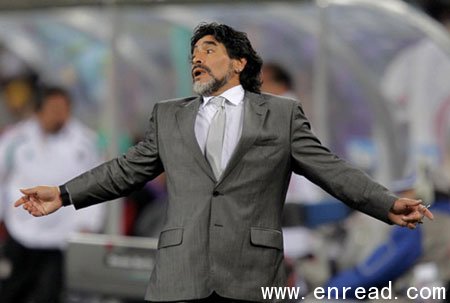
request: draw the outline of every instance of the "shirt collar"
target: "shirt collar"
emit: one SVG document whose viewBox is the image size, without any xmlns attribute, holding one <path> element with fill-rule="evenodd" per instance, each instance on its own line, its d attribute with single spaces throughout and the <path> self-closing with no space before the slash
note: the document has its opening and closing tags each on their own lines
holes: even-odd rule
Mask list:
<svg viewBox="0 0 450 303">
<path fill-rule="evenodd" d="M 227 99 L 231 104 L 236 106 L 243 101 L 245 93 L 244 89 L 243 89 L 242 85 L 237 85 L 227 90 L 221 94 L 219 95 Z M 211 99 L 216 96 L 203 96 L 203 102 L 202 107 L 206 106 Z"/>
</svg>

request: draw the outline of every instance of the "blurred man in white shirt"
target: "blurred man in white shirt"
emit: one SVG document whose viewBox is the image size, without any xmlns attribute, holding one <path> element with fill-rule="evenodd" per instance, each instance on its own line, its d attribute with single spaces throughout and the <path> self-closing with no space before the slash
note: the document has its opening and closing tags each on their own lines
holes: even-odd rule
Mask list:
<svg viewBox="0 0 450 303">
<path fill-rule="evenodd" d="M 103 225 L 103 206 L 96 206 L 94 211 L 76 213 L 73 208 L 66 208 L 54 216 L 39 219 L 31 217 L 19 209 L 11 208 L 10 201 L 20 197 L 20 192 L 16 189 L 27 187 L 37 182 L 49 184 L 61 182 L 95 166 L 100 161 L 96 143 L 96 137 L 93 132 L 71 117 L 71 100 L 69 95 L 64 89 L 57 87 L 49 87 L 44 89 L 37 103 L 37 108 L 35 116 L 11 127 L 4 132 L 0 138 L 0 220 L 4 221 L 9 237 L 5 244 L 5 255 L 11 261 L 12 271 L 0 290 L 0 303 L 40 302 L 45 303 L 60 302 L 63 288 L 63 252 L 70 234 L 77 231 L 98 231 Z"/>
</svg>

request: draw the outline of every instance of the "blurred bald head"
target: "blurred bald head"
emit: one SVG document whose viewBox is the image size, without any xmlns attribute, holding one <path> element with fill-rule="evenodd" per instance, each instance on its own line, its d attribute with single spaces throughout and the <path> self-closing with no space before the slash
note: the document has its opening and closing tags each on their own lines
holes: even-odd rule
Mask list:
<svg viewBox="0 0 450 303">
<path fill-rule="evenodd" d="M 267 63 L 263 65 L 261 79 L 262 77 L 262 90 L 266 92 L 278 95 L 283 95 L 293 89 L 293 82 L 291 76 L 281 65 L 274 63 Z"/>
</svg>

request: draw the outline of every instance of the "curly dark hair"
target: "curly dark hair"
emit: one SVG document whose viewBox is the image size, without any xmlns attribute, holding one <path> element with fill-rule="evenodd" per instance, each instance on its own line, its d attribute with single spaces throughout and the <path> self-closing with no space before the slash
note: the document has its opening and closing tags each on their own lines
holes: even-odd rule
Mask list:
<svg viewBox="0 0 450 303">
<path fill-rule="evenodd" d="M 256 93 L 260 93 L 261 81 L 260 75 L 263 62 L 261 58 L 253 48 L 248 38 L 246 33 L 238 31 L 225 24 L 214 23 L 200 23 L 195 29 L 191 41 L 191 56 L 193 53 L 194 47 L 198 40 L 208 35 L 212 35 L 216 40 L 224 45 L 230 58 L 235 59 L 240 59 L 245 58 L 247 63 L 244 69 L 240 74 L 240 82 L 244 89 Z"/>
</svg>

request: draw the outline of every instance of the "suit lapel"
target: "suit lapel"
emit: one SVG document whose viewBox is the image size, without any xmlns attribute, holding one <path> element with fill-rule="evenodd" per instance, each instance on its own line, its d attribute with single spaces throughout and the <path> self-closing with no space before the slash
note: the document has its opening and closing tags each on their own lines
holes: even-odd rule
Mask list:
<svg viewBox="0 0 450 303">
<path fill-rule="evenodd" d="M 198 164 L 205 172 L 211 179 L 215 181 L 215 178 L 211 168 L 201 150 L 198 144 L 195 134 L 195 121 L 201 102 L 201 98 L 197 97 L 196 99 L 180 104 L 180 108 L 176 112 L 175 114 L 179 130 L 182 136 L 183 140 L 187 147 L 191 150 L 194 157 Z"/>
<path fill-rule="evenodd" d="M 245 154 L 257 138 L 264 121 L 267 113 L 267 109 L 265 105 L 265 99 L 260 95 L 249 92 L 246 91 L 244 99 L 244 116 L 242 134 L 234 152 L 217 184 L 218 185 L 223 181 Z"/>
</svg>

